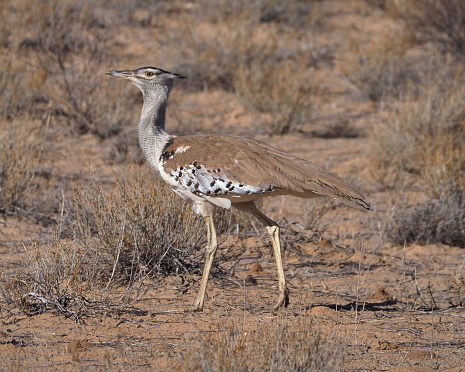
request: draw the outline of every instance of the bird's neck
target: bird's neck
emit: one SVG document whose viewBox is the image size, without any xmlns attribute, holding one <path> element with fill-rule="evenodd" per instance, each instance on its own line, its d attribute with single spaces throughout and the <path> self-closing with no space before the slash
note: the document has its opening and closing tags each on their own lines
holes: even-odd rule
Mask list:
<svg viewBox="0 0 465 372">
<path fill-rule="evenodd" d="M 170 87 L 164 86 L 158 86 L 148 92 L 143 92 L 144 96 L 144 100 L 140 122 L 138 126 L 139 140 L 140 145 L 150 165 L 156 168 L 160 156 L 163 149 L 171 136 L 165 131 L 165 123 L 166 109 L 170 91 Z"/>
</svg>

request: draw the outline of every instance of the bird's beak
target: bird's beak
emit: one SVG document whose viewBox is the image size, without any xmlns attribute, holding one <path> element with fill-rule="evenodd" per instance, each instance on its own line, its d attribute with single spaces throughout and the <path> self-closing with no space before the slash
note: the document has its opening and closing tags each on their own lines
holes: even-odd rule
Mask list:
<svg viewBox="0 0 465 372">
<path fill-rule="evenodd" d="M 188 77 L 180 75 L 179 74 L 171 73 L 171 75 L 173 78 L 180 79 L 185 79 Z"/>
<path fill-rule="evenodd" d="M 134 75 L 133 71 L 131 70 L 122 70 L 118 71 L 114 70 L 110 70 L 105 73 L 111 76 L 122 78 L 126 79 Z"/>
</svg>

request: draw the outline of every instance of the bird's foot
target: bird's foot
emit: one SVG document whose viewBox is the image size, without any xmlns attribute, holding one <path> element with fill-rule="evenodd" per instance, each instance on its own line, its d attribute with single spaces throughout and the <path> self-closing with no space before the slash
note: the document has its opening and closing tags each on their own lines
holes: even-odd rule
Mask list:
<svg viewBox="0 0 465 372">
<path fill-rule="evenodd" d="M 273 310 L 274 313 L 283 308 L 286 308 L 289 304 L 289 295 L 290 291 L 287 287 L 282 291 L 280 291 L 278 301 L 274 307 Z"/>
<path fill-rule="evenodd" d="M 198 296 L 194 302 L 190 310 L 192 311 L 190 312 L 199 312 L 203 311 L 203 298 L 199 298 Z"/>
<path fill-rule="evenodd" d="M 194 313 L 197 312 L 202 312 L 203 310 L 203 306 L 193 305 L 190 310 L 190 312 Z"/>
</svg>

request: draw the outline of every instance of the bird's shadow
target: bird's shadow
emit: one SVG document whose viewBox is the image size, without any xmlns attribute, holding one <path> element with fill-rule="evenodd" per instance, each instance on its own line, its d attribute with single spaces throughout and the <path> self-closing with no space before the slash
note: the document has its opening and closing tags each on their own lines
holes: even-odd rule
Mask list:
<svg viewBox="0 0 465 372">
<path fill-rule="evenodd" d="M 356 302 L 350 302 L 343 305 L 337 304 L 313 304 L 311 307 L 319 306 L 328 308 L 333 310 L 340 311 L 355 311 L 353 310 L 362 311 L 383 311 L 388 312 L 397 311 L 397 309 L 391 306 L 397 304 L 397 301 L 393 300 L 383 300 L 385 301 L 373 302 L 368 302 L 364 301 Z"/>
</svg>

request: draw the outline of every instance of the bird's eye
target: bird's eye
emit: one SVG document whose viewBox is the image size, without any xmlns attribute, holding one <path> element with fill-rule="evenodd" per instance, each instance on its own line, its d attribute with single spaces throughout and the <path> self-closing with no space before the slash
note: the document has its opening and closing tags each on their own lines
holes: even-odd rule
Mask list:
<svg viewBox="0 0 465 372">
<path fill-rule="evenodd" d="M 152 71 L 146 71 L 145 74 L 146 77 L 151 77 L 155 75 L 156 74 Z"/>
</svg>

